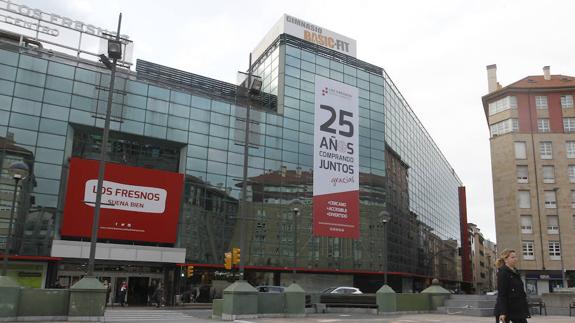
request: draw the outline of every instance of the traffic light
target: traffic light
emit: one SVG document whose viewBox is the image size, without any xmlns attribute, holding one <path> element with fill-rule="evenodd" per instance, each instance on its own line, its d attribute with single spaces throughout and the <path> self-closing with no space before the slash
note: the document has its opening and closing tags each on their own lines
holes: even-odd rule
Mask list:
<svg viewBox="0 0 575 323">
<path fill-rule="evenodd" d="M 239 265 L 240 261 L 240 248 L 233 248 L 232 251 L 232 261 L 233 265 Z"/>
<path fill-rule="evenodd" d="M 192 277 L 194 272 L 194 266 L 188 266 L 187 269 L 187 277 Z"/>
<path fill-rule="evenodd" d="M 225 269 L 231 270 L 232 268 L 232 253 L 230 252 L 226 252 L 225 255 L 225 259 L 224 266 L 225 264 Z"/>
</svg>

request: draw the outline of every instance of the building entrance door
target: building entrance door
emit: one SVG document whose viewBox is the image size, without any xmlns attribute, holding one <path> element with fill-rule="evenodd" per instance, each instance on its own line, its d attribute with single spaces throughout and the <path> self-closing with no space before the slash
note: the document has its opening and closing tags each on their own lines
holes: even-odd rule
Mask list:
<svg viewBox="0 0 575 323">
<path fill-rule="evenodd" d="M 127 301 L 129 305 L 138 305 L 143 306 L 147 305 L 147 301 L 149 281 L 149 277 L 129 277 L 128 284 L 128 299 Z"/>
</svg>

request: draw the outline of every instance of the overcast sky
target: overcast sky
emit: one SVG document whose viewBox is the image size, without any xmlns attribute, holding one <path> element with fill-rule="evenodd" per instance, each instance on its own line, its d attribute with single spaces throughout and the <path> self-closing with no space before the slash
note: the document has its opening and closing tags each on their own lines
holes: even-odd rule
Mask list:
<svg viewBox="0 0 575 323">
<path fill-rule="evenodd" d="M 217 79 L 235 83 L 237 70 L 247 70 L 249 54 L 284 12 L 357 40 L 357 58 L 385 69 L 453 167 L 467 188 L 468 220 L 477 224 L 487 238 L 495 241 L 495 232 L 488 128 L 480 99 L 487 92 L 486 65 L 498 64 L 498 81 L 504 86 L 530 75 L 540 75 L 544 65 L 550 65 L 552 74 L 573 75 L 575 46 L 572 21 L 575 14 L 575 1 L 479 0 L 443 1 L 335 1 L 292 0 L 286 1 L 213 1 L 73 0 L 15 0 L 20 4 L 65 16 L 115 31 L 119 12 L 123 13 L 122 34 L 128 34 L 135 44 L 135 57 Z"/>
</svg>

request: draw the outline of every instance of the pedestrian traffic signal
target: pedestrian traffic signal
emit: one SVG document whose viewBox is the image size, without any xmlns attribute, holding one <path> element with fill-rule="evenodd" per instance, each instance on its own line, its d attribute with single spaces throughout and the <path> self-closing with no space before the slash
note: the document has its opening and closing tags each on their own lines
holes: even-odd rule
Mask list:
<svg viewBox="0 0 575 323">
<path fill-rule="evenodd" d="M 232 253 L 230 252 L 226 252 L 225 255 L 225 259 L 224 266 L 225 264 L 225 269 L 231 270 L 232 268 Z"/>
<path fill-rule="evenodd" d="M 187 277 L 192 277 L 194 272 L 194 266 L 188 266 L 187 269 Z"/>
<path fill-rule="evenodd" d="M 239 265 L 240 261 L 240 248 L 233 248 L 232 251 L 232 261 L 233 265 Z"/>
</svg>

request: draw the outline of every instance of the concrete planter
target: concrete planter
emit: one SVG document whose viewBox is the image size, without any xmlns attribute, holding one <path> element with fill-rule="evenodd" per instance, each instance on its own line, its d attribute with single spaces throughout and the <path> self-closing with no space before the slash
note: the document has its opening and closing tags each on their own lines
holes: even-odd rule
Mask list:
<svg viewBox="0 0 575 323">
<path fill-rule="evenodd" d="M 223 291 L 222 320 L 231 321 L 239 319 L 257 318 L 258 310 L 258 293 L 256 289 L 248 283 L 244 281 L 237 281 Z"/>
<path fill-rule="evenodd" d="M 104 316 L 106 297 L 106 288 L 95 278 L 83 278 L 71 287 L 70 286 L 70 291 L 68 313 L 69 320 L 78 321 L 98 321 L 102 320 Z"/>
<path fill-rule="evenodd" d="M 397 311 L 397 301 L 396 297 L 397 295 L 393 289 L 387 285 L 383 285 L 376 293 L 376 302 L 378 306 L 378 313 L 392 313 Z"/>
<path fill-rule="evenodd" d="M 305 316 L 305 292 L 298 284 L 294 283 L 289 286 L 289 287 L 285 289 L 284 293 L 285 297 L 285 311 L 286 315 L 291 316 Z M 261 312 L 261 309 L 258 310 Z"/>
</svg>

